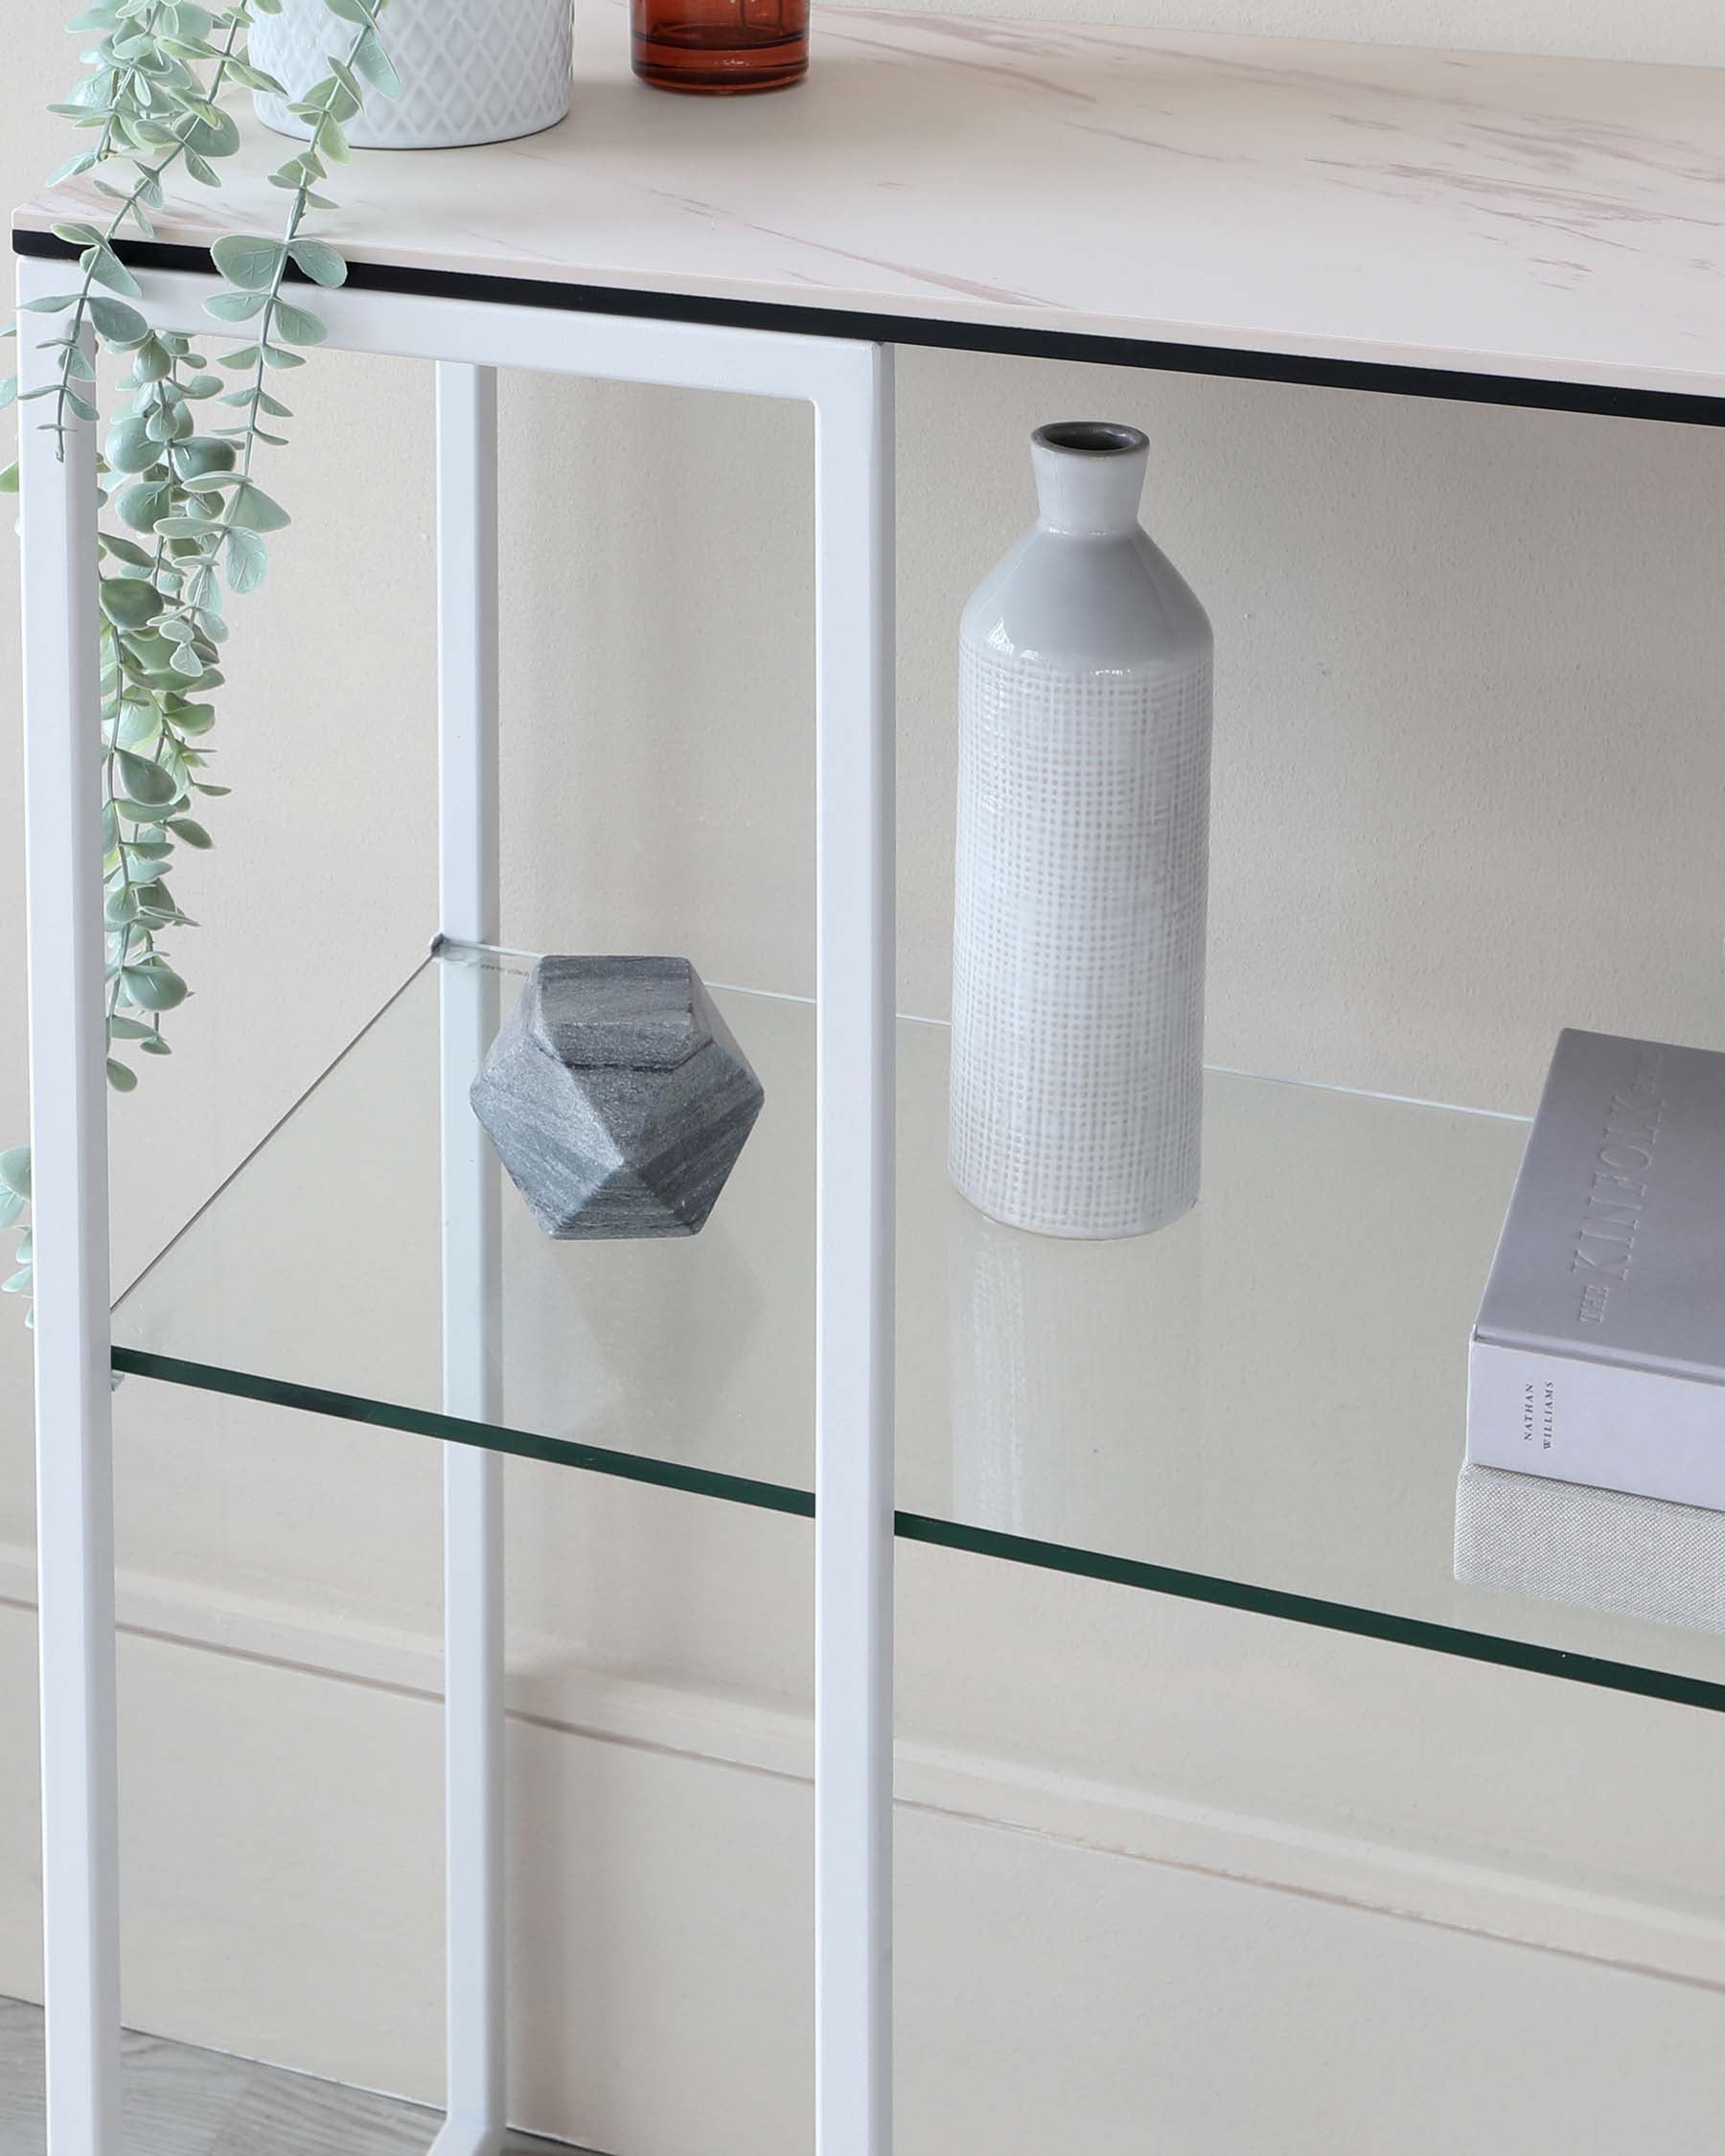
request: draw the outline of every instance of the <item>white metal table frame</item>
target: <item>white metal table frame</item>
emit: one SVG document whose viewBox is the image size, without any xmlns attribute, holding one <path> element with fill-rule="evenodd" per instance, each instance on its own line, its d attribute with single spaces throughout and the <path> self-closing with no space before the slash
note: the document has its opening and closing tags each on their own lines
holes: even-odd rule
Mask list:
<svg viewBox="0 0 1725 2156">
<path fill-rule="evenodd" d="M 496 939 L 496 369 L 509 368 L 803 400 L 817 415 L 816 2144 L 820 2156 L 890 2156 L 893 1146 L 892 346 L 897 342 L 1705 425 L 1725 424 L 1725 397 L 1335 356 L 360 267 L 339 291 L 319 291 L 332 344 L 438 363 L 440 934 L 459 943 Z M 35 1269 L 49 2156 L 119 2156 L 117 1809 L 94 443 L 74 422 L 65 461 L 27 427 L 21 454 L 25 538 L 26 785 Z M 448 2121 L 433 2156 L 488 2156 L 505 2126 L 501 1458 L 462 1443 L 446 1445 Z M 492 1180 L 465 1090 L 494 1018 L 478 969 L 451 969 L 443 981 L 444 1406 L 484 1420 L 493 1407 L 497 1283 Z M 197 249 L 150 244 L 128 248 L 152 321 L 195 325 L 216 285 Z M 21 300 L 63 286 L 62 244 L 27 230 L 14 235 Z M 21 338 L 20 389 L 53 378 L 49 356 Z"/>
<path fill-rule="evenodd" d="M 691 322 L 350 287 L 319 294 L 337 349 L 436 361 L 438 470 L 440 935 L 467 943 L 497 937 L 495 370 L 512 368 L 807 401 L 816 411 L 817 911 L 816 1589 L 816 2141 L 822 2156 L 885 2156 L 889 2149 L 893 1137 L 892 367 L 890 348 L 867 338 L 824 337 Z M 27 424 L 21 439 L 49 2156 L 120 2156 L 119 1907 L 104 982 L 102 898 L 95 443 L 90 425 L 74 420 L 62 462 L 52 436 Z M 446 1445 L 447 2122 L 435 2156 L 490 2156 L 506 2129 L 502 1459 L 478 1448 Z M 483 1141 L 466 1104 L 467 1083 L 490 1023 L 488 984 L 476 969 L 445 978 L 444 1039 L 444 1402 L 448 1412 L 485 1414 L 494 1369 L 494 1204 Z M 141 272 L 149 316 L 158 325 L 195 327 L 218 281 L 209 274 Z M 61 287 L 65 269 L 47 260 L 19 260 L 19 300 Z M 53 379 L 53 356 L 21 337 L 20 390 Z"/>
</svg>

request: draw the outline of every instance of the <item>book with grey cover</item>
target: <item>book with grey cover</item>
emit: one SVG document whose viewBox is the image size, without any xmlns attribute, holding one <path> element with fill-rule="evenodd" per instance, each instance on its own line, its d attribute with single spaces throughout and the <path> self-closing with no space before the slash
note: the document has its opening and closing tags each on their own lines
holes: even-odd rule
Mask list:
<svg viewBox="0 0 1725 2156">
<path fill-rule="evenodd" d="M 1559 1041 L 1529 1139 L 1473 1335 L 1469 1365 L 1467 1456 L 1472 1463 L 1725 1511 L 1725 1053 L 1566 1029 Z"/>
<path fill-rule="evenodd" d="M 1711 1633 L 1725 1633 L 1725 1512 L 1468 1464 L 1461 1468 L 1457 1488 L 1454 1569 L 1457 1580 L 1607 1613 L 1627 1615 Z"/>
</svg>

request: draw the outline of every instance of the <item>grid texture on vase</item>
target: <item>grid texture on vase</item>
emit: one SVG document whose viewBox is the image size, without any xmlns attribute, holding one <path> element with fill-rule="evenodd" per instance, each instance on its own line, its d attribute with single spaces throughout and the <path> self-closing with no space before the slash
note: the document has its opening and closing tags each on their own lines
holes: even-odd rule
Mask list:
<svg viewBox="0 0 1725 2156">
<path fill-rule="evenodd" d="M 1186 1210 L 1198 1194 L 1201 1109 L 1202 988 L 1207 875 L 1210 663 L 1065 673 L 966 638 L 961 652 L 958 832 L 955 906 L 951 1171 L 957 1189 L 994 1218 L 1047 1233 L 1104 1237 L 1142 1233 Z"/>
<path fill-rule="evenodd" d="M 372 89 L 346 132 L 358 148 L 436 149 L 512 139 L 554 126 L 568 111 L 571 77 L 571 0 L 393 0 L 383 19 L 383 39 L 402 84 L 400 97 L 388 100 Z M 296 98 L 327 72 L 329 54 L 345 52 L 354 27 L 331 13 L 322 0 L 285 0 L 280 14 L 258 16 L 249 35 L 252 58 Z M 304 139 L 309 132 L 282 98 L 260 93 L 254 101 L 260 120 L 279 132 Z"/>
</svg>

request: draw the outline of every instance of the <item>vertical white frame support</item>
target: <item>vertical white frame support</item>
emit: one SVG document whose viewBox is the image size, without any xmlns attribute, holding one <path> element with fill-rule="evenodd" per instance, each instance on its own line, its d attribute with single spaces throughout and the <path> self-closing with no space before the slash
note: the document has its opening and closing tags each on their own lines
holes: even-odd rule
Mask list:
<svg viewBox="0 0 1725 2156">
<path fill-rule="evenodd" d="M 891 1946 L 895 978 L 893 631 L 893 378 L 890 348 L 854 347 L 855 383 L 817 402 L 817 980 L 816 1962 L 817 2156 L 889 2156 L 891 2145 Z"/>
<path fill-rule="evenodd" d="M 54 409 L 49 398 L 21 404 L 26 808 L 33 1164 L 48 2145 L 51 2156 L 120 2156 L 120 2024 L 117 1770 L 105 1060 L 105 1016 L 95 447 L 92 426 L 68 414 L 63 462 L 42 425 Z M 55 318 L 20 313 L 20 393 L 56 381 L 54 355 L 38 347 Z M 20 303 L 64 287 L 64 266 L 22 261 L 17 271 Z"/>
<path fill-rule="evenodd" d="M 454 943 L 494 943 L 497 934 L 495 366 L 784 398 L 812 403 L 816 413 L 817 510 L 817 1149 L 816 1905 L 817 2156 L 891 2156 L 894 943 L 892 352 L 865 342 L 343 288 L 319 294 L 335 348 L 436 360 L 438 399 L 440 931 Z M 93 442 L 75 424 L 63 467 L 49 440 L 27 431 L 24 456 L 33 1131 L 35 1147 L 50 2156 L 119 2156 L 118 1856 L 113 1681 L 113 1582 Z M 503 1549 L 501 1460 L 475 1446 L 446 1447 L 448 2117 L 432 2156 L 495 2156 L 505 2124 Z M 453 962 L 443 971 L 444 1395 L 450 1413 L 495 1420 L 498 1228 L 494 1179 L 465 1096 L 476 1060 L 490 1040 L 495 975 Z M 144 275 L 153 319 L 198 320 L 214 280 L 192 272 Z M 64 271 L 56 264 L 20 264 L 21 298 L 58 288 Z M 20 374 L 34 387 L 48 373 L 26 332 Z"/>
<path fill-rule="evenodd" d="M 433 2156 L 494 2156 L 506 2126 L 505 1750 L 502 1457 L 476 1446 L 445 1443 L 447 2120 Z M 498 929 L 497 791 L 496 374 L 491 367 L 440 362 L 436 368 L 439 748 L 439 914 L 441 935 L 463 944 L 495 943 Z M 494 1027 L 494 975 L 487 968 L 451 963 L 441 968 L 442 1257 L 443 1388 L 446 1411 L 480 1421 L 495 1419 L 499 1312 L 496 1182 L 483 1135 L 468 1105 L 468 1089 Z"/>
</svg>

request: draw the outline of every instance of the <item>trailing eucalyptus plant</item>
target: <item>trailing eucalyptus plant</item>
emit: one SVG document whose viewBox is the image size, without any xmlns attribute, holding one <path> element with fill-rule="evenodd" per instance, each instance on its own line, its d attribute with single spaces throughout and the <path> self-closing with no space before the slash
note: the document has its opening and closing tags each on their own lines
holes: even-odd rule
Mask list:
<svg viewBox="0 0 1725 2156">
<path fill-rule="evenodd" d="M 98 0 L 69 26 L 93 36 L 84 78 L 54 110 L 95 137 L 52 175 L 55 183 L 106 168 L 125 183 L 92 179 L 104 204 L 91 220 L 56 223 L 55 234 L 80 250 L 76 287 L 29 304 L 58 321 L 41 347 L 57 355 L 52 383 L 28 392 L 22 421 L 53 432 L 61 457 L 71 423 L 100 424 L 104 395 L 91 346 L 122 366 L 99 463 L 101 703 L 109 1085 L 126 1093 L 139 1083 L 128 1054 L 168 1055 L 162 1021 L 190 993 L 166 946 L 175 931 L 193 927 L 167 882 L 179 849 L 209 848 L 200 801 L 228 791 L 207 778 L 225 637 L 224 596 L 255 590 L 267 567 L 266 537 L 290 519 L 255 474 L 259 450 L 287 439 L 267 426 L 293 416 L 272 385 L 326 335 L 318 314 L 283 291 L 290 264 L 314 286 L 341 285 L 347 266 L 337 251 L 303 230 L 309 215 L 336 207 L 319 189 L 349 151 L 344 130 L 369 87 L 393 98 L 400 88 L 379 31 L 386 0 L 323 0 L 347 30 L 344 53 L 291 108 L 310 131 L 308 143 L 268 176 L 287 198 L 275 235 L 230 234 L 210 249 L 224 287 L 203 303 L 214 323 L 246 340 L 216 356 L 217 374 L 190 335 L 150 323 L 139 286 L 115 248 L 129 225 L 148 240 L 171 172 L 214 189 L 242 136 L 224 91 L 282 89 L 246 57 L 253 17 L 281 11 L 282 0 L 236 0 L 217 8 L 186 0 Z M 8 1293 L 28 1294 L 32 1282 L 29 1147 L 0 1153 L 0 1226 L 22 1227 Z M 0 474 L 0 489 L 16 490 L 17 465 Z M 0 406 L 17 394 L 12 380 L 0 384 Z"/>
</svg>

